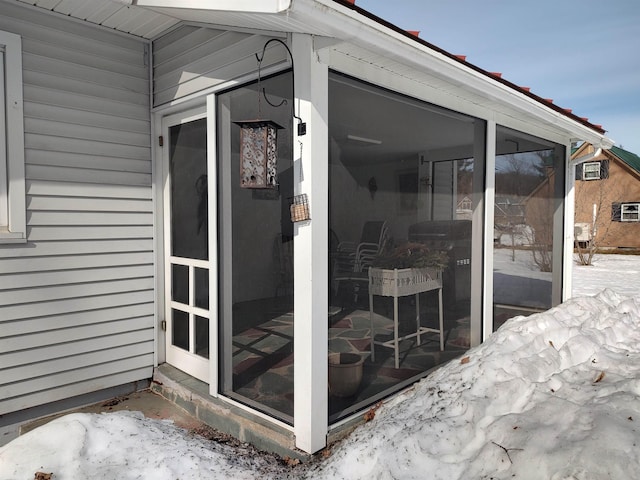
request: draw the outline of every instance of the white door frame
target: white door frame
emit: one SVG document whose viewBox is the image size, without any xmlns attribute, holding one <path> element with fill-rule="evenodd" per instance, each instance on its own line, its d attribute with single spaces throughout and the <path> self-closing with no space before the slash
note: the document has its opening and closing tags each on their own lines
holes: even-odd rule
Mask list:
<svg viewBox="0 0 640 480">
<path fill-rule="evenodd" d="M 209 310 L 199 308 L 194 305 L 195 292 L 194 285 L 194 274 L 195 268 L 203 268 L 208 270 L 210 279 L 217 276 L 211 262 L 206 260 L 188 259 L 171 256 L 171 226 L 169 158 L 169 127 L 205 118 L 209 119 L 206 106 L 203 105 L 161 117 L 161 126 L 162 136 L 167 142 L 166 148 L 162 148 L 162 167 L 163 174 L 161 190 L 164 214 L 163 219 L 164 239 L 162 252 L 164 267 L 164 315 L 166 320 L 165 343 L 166 362 L 205 382 L 210 383 L 210 362 L 218 352 L 211 343 L 211 331 L 217 329 L 210 312 L 217 312 L 217 306 L 209 298 Z M 172 318 L 171 313 L 172 307 L 189 314 L 190 320 L 190 346 L 189 351 L 176 347 L 172 345 Z M 172 275 L 171 269 L 174 264 L 187 266 L 189 270 L 189 305 L 178 303 L 171 300 Z M 209 319 L 209 359 L 205 358 L 194 353 L 194 321 L 195 315 Z M 208 187 L 213 183 L 209 175 L 211 156 L 215 154 L 215 146 L 209 144 L 212 126 L 207 120 L 207 161 Z M 209 257 L 216 257 L 216 251 L 209 246 Z M 209 285 L 209 292 L 217 291 L 217 285 Z M 209 221 L 209 243 L 211 243 L 212 225 Z M 209 204 L 215 195 L 208 195 Z"/>
</svg>

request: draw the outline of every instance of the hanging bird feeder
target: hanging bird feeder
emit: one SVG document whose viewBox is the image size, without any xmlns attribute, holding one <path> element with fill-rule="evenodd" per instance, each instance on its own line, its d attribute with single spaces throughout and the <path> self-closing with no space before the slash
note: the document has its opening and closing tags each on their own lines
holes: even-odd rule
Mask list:
<svg viewBox="0 0 640 480">
<path fill-rule="evenodd" d="M 242 188 L 265 189 L 274 189 L 278 187 L 277 178 L 277 130 L 283 127 L 270 120 L 248 120 L 233 122 L 240 126 L 240 184 Z"/>
<path fill-rule="evenodd" d="M 263 97 L 266 102 L 273 107 L 278 107 L 287 103 L 284 99 L 278 104 L 271 103 L 267 97 L 265 90 L 260 88 L 261 76 L 261 66 L 267 46 L 273 42 L 281 43 L 289 54 L 293 66 L 293 57 L 286 43 L 279 39 L 271 39 L 263 45 L 262 56 L 256 54 L 258 65 L 258 118 L 254 120 L 237 121 L 233 122 L 240 126 L 240 184 L 241 188 L 262 189 L 278 189 L 277 168 L 277 131 L 284 128 L 273 121 L 261 119 L 261 101 Z M 306 125 L 292 108 L 292 116 L 298 120 L 298 136 L 306 134 Z"/>
</svg>

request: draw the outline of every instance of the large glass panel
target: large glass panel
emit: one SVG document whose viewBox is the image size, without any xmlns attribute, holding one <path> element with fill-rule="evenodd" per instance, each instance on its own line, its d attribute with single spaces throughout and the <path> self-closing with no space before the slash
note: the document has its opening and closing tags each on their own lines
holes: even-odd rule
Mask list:
<svg viewBox="0 0 640 480">
<path fill-rule="evenodd" d="M 559 271 L 554 272 L 554 248 L 554 233 L 559 228 L 558 219 L 562 219 L 563 169 L 564 147 L 538 138 L 498 126 L 496 139 L 495 195 L 494 218 L 494 287 L 494 329 L 498 328 L 506 319 L 516 315 L 527 315 L 550 308 L 553 304 L 554 290 L 561 288 Z"/>
<path fill-rule="evenodd" d="M 218 96 L 218 128 L 220 168 L 220 242 L 222 338 L 222 389 L 224 394 L 288 422 L 293 421 L 293 225 L 290 219 L 289 204 L 293 195 L 292 122 L 292 88 L 291 73 L 286 73 L 232 90 Z M 258 118 L 273 121 L 282 127 L 277 132 L 277 189 L 244 188 L 241 179 L 240 142 L 241 130 L 237 122 Z"/>
<path fill-rule="evenodd" d="M 377 88 L 337 74 L 331 74 L 329 87 L 330 279 L 329 332 L 329 417 L 332 422 L 366 406 L 424 376 L 434 367 L 463 353 L 469 348 L 471 328 L 479 329 L 479 318 L 471 318 L 471 273 L 472 257 L 472 224 L 480 204 L 483 187 L 485 125 L 482 121 Z"/>
</svg>

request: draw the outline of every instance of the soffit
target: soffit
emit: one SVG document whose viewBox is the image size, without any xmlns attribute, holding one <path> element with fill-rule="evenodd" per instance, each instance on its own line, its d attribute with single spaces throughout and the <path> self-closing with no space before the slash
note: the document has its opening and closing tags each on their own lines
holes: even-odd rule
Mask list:
<svg viewBox="0 0 640 480">
<path fill-rule="evenodd" d="M 437 67 L 410 65 L 397 60 L 396 56 L 384 55 L 368 50 L 353 43 L 341 43 L 329 47 L 332 51 L 332 59 L 338 59 L 335 64 L 340 64 L 339 56 L 343 56 L 351 61 L 373 66 L 390 74 L 396 75 L 421 86 L 420 91 L 425 95 L 421 99 L 473 116 L 484 116 L 485 111 L 495 112 L 518 121 L 532 124 L 552 135 L 561 132 L 572 137 L 572 131 L 555 124 L 542 122 L 530 108 L 515 108 L 512 102 L 505 101 L 506 93 L 521 97 L 521 103 L 531 103 L 522 92 L 510 88 L 496 81 L 491 89 L 487 88 L 491 78 L 478 83 L 478 72 L 466 68 L 463 64 L 457 67 L 462 73 L 455 78 L 449 76 L 447 71 Z M 437 53 L 431 59 L 417 54 L 414 58 L 438 64 L 447 60 L 439 59 Z M 411 92 L 406 91 L 402 93 L 412 96 Z M 539 109 L 545 108 L 540 104 Z M 375 84 L 375 78 L 371 79 Z M 467 81 L 464 80 L 466 74 Z"/>
<path fill-rule="evenodd" d="M 93 0 L 15 0 L 19 2 L 41 8 L 81 20 L 96 24 L 119 31 L 148 39 L 153 38 L 180 22 L 180 18 L 156 12 L 151 12 L 146 9 L 121 3 L 117 1 Z"/>
<path fill-rule="evenodd" d="M 18 2 L 31 5 L 147 39 L 153 39 L 180 22 L 190 22 L 215 26 L 222 26 L 279 32 L 304 32 L 316 35 L 327 35 L 328 30 L 316 27 L 307 17 L 290 12 L 279 14 L 262 14 L 181 8 L 147 7 L 126 4 L 126 1 L 98 0 L 15 0 Z"/>
</svg>

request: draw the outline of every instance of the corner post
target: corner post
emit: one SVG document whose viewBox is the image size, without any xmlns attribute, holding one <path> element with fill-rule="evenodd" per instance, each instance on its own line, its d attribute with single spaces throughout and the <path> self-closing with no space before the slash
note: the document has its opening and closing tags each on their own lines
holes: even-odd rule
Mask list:
<svg viewBox="0 0 640 480">
<path fill-rule="evenodd" d="M 328 66 L 319 62 L 312 35 L 292 34 L 292 52 L 295 70 L 294 99 L 296 109 L 306 125 L 306 135 L 297 136 L 297 120 L 294 119 L 293 151 L 294 155 L 294 193 L 308 195 L 311 220 L 296 223 L 294 233 L 294 306 L 295 312 L 294 335 L 294 430 L 297 447 L 309 453 L 313 453 L 325 447 L 328 428 L 328 239 Z"/>
</svg>

